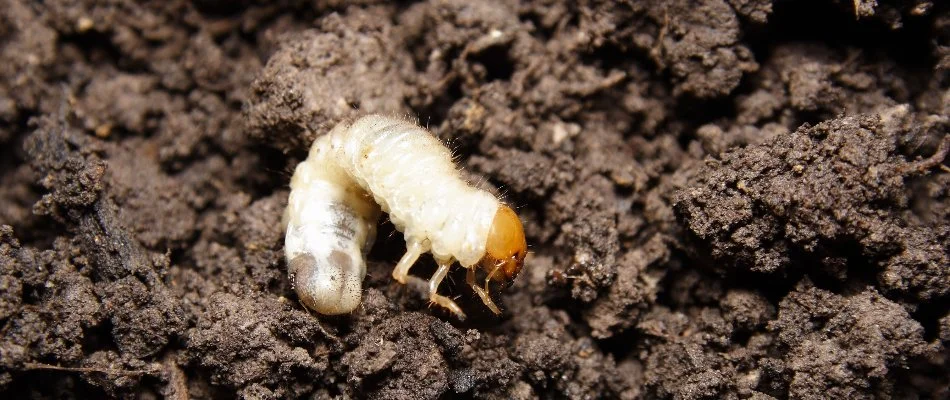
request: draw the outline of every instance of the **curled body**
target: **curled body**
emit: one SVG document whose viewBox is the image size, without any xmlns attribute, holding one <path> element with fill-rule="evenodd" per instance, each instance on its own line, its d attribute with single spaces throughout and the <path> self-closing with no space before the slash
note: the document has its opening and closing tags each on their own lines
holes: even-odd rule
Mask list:
<svg viewBox="0 0 950 400">
<path fill-rule="evenodd" d="M 408 271 L 422 253 L 431 252 L 440 267 L 427 283 L 430 301 L 447 308 L 461 318 L 465 315 L 452 300 L 437 293 L 438 286 L 455 260 L 468 270 L 467 282 L 493 312 L 500 312 L 489 296 L 489 282 L 509 282 L 520 272 L 526 253 L 526 243 L 521 222 L 512 210 L 489 193 L 475 188 L 464 181 L 447 148 L 426 130 L 409 121 L 377 115 L 369 115 L 352 122 L 344 121 L 315 141 L 306 160 L 297 167 L 291 182 L 291 193 L 286 215 L 286 252 L 290 277 L 301 300 L 310 308 L 325 314 L 348 313 L 358 305 L 362 279 L 365 275 L 365 255 L 372 243 L 380 210 L 387 212 L 395 227 L 406 235 L 407 251 L 393 271 L 393 278 L 402 283 L 414 278 Z M 486 272 L 484 288 L 475 283 L 475 270 L 480 267 Z"/>
<path fill-rule="evenodd" d="M 373 243 L 380 211 L 369 195 L 346 175 L 332 160 L 327 159 L 329 146 L 322 144 L 312 147 L 307 159 L 296 167 L 291 183 L 291 191 L 284 216 L 285 232 L 285 251 L 290 279 L 301 301 L 308 307 L 322 314 L 338 314 L 349 313 L 358 306 L 361 298 L 361 285 L 366 273 L 365 257 Z M 326 141 L 324 136 L 319 141 Z"/>
</svg>

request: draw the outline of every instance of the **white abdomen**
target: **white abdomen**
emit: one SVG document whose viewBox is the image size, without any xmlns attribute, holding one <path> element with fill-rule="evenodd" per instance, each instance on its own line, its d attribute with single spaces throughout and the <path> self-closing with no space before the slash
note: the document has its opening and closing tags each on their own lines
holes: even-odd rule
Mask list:
<svg viewBox="0 0 950 400">
<path fill-rule="evenodd" d="M 291 191 L 285 216 L 286 233 L 285 240 L 285 251 L 291 282 L 301 300 L 310 308 L 323 314 L 340 314 L 352 312 L 359 304 L 361 297 L 361 283 L 366 274 L 365 256 L 374 241 L 379 207 L 371 201 L 369 196 L 326 156 L 325 147 L 327 137 L 320 137 L 314 145 L 307 160 L 298 165 L 291 182 Z"/>
</svg>

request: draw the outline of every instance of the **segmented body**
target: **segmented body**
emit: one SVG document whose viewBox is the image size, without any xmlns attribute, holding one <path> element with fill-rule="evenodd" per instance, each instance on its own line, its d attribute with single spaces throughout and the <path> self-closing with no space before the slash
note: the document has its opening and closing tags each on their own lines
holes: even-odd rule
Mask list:
<svg viewBox="0 0 950 400">
<path fill-rule="evenodd" d="M 286 252 L 290 277 L 300 298 L 309 307 L 323 314 L 350 313 L 359 303 L 362 281 L 365 275 L 365 255 L 371 246 L 380 209 L 387 212 L 396 229 L 404 232 L 410 253 L 400 263 L 394 276 L 403 283 L 409 268 L 421 252 L 431 251 L 440 265 L 449 265 L 455 260 L 467 268 L 473 268 L 486 255 L 486 243 L 492 223 L 501 203 L 489 193 L 473 188 L 462 179 L 452 160 L 450 151 L 436 138 L 412 122 L 378 115 L 369 115 L 352 122 L 342 122 L 328 134 L 315 141 L 306 160 L 297 167 L 291 182 L 291 193 L 286 215 Z M 435 294 L 440 277 L 432 287 L 433 300 L 442 303 L 449 300 Z M 452 302 L 450 309 L 464 316 Z"/>
<path fill-rule="evenodd" d="M 492 194 L 474 188 L 464 181 L 452 160 L 451 153 L 439 140 L 417 125 L 407 121 L 375 115 L 361 118 L 349 126 L 340 125 L 330 133 L 330 148 L 339 164 L 358 184 L 369 192 L 389 217 L 398 230 L 405 233 L 407 241 L 429 241 L 433 255 L 438 259 L 454 258 L 467 267 L 476 264 L 485 252 L 485 243 L 492 220 L 500 204 Z"/>
<path fill-rule="evenodd" d="M 302 302 L 312 309 L 323 314 L 336 314 L 349 313 L 358 306 L 361 298 L 361 285 L 366 273 L 365 256 L 374 241 L 379 208 L 365 191 L 348 177 L 330 156 L 327 138 L 322 136 L 311 149 L 308 159 L 297 166 L 291 182 L 291 191 L 284 219 L 286 228 L 285 241 L 285 251 L 290 279 Z"/>
</svg>

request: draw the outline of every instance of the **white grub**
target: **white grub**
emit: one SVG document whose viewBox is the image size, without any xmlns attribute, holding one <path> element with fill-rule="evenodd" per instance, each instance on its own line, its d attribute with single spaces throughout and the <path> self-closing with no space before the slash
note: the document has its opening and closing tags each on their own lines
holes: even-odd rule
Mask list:
<svg viewBox="0 0 950 400">
<path fill-rule="evenodd" d="M 405 233 L 407 252 L 394 269 L 393 278 L 402 283 L 414 278 L 407 273 L 422 253 L 431 252 L 440 266 L 427 284 L 429 299 L 464 319 L 464 313 L 452 300 L 437 293 L 438 286 L 455 260 L 468 270 L 468 283 L 493 312 L 500 312 L 488 295 L 488 283 L 492 281 L 509 282 L 520 271 L 525 255 L 524 235 L 520 222 L 511 209 L 487 192 L 474 188 L 462 179 L 447 148 L 426 130 L 407 120 L 377 115 L 369 115 L 352 122 L 343 122 L 314 142 L 306 160 L 297 166 L 291 182 L 291 194 L 284 218 L 286 227 L 286 253 L 290 278 L 302 302 L 308 307 L 322 314 L 340 314 L 352 312 L 359 304 L 366 268 L 364 258 L 373 241 L 380 210 L 385 211 L 397 229 Z M 475 268 L 481 266 L 487 273 L 484 288 L 475 283 Z"/>
</svg>

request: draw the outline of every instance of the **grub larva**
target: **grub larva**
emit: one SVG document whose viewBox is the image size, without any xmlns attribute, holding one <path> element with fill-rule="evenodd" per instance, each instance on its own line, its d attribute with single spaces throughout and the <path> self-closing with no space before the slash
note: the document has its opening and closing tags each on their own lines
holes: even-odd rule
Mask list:
<svg viewBox="0 0 950 400">
<path fill-rule="evenodd" d="M 403 284 L 416 278 L 409 275 L 410 268 L 424 252 L 431 252 L 439 266 L 427 284 L 429 300 L 448 309 L 462 319 L 466 316 L 454 301 L 437 293 L 439 286 L 456 260 L 467 269 L 467 283 L 493 313 L 501 313 L 489 295 L 489 282 L 509 283 L 521 270 L 527 252 L 522 224 L 512 209 L 487 192 L 474 188 L 462 179 L 448 149 L 425 129 L 410 121 L 378 115 L 368 115 L 351 122 L 342 122 L 314 142 L 306 160 L 298 165 L 293 175 L 288 206 L 284 216 L 286 230 L 285 249 L 289 276 L 297 294 L 306 306 L 322 314 L 340 314 L 352 312 L 358 305 L 361 297 L 361 284 L 366 272 L 365 256 L 372 244 L 380 211 L 385 211 L 397 229 L 405 234 L 407 250 L 394 269 L 393 278 Z M 480 267 L 486 274 L 483 287 L 476 282 L 476 271 Z"/>
</svg>

